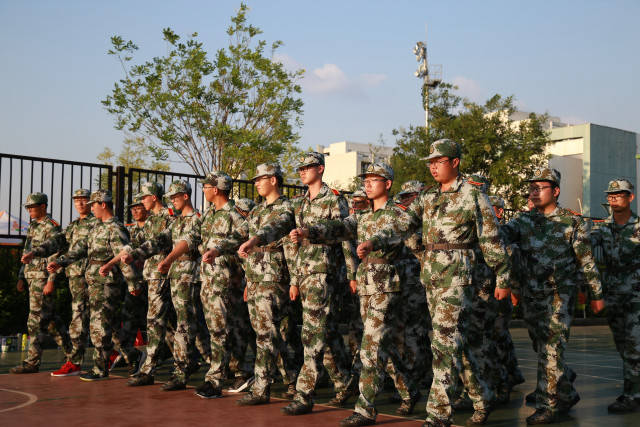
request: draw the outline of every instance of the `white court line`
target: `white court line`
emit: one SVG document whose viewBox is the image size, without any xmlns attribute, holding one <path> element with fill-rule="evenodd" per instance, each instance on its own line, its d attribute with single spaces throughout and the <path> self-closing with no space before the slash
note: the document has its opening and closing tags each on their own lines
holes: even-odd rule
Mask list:
<svg viewBox="0 0 640 427">
<path fill-rule="evenodd" d="M 571 365 L 575 365 L 591 367 L 596 367 L 612 369 L 622 369 L 622 366 L 612 366 L 598 365 L 586 363 L 579 363 L 572 362 L 568 363 Z M 518 360 L 522 360 L 526 361 L 535 362 L 537 363 L 537 360 L 535 359 L 518 358 Z"/>
<path fill-rule="evenodd" d="M 36 402 L 38 400 L 36 395 L 33 394 L 20 391 L 4 389 L 0 388 L 0 391 L 3 391 L 11 393 L 15 393 L 23 395 L 28 397 L 30 399 L 26 402 L 21 404 L 14 407 L 7 408 L 0 410 L 0 413 L 18 409 L 32 404 Z"/>
</svg>

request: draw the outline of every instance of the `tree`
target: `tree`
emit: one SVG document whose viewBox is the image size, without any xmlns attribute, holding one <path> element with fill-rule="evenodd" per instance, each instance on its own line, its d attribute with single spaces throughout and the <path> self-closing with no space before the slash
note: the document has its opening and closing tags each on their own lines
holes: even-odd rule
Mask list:
<svg viewBox="0 0 640 427">
<path fill-rule="evenodd" d="M 303 102 L 299 97 L 301 90 L 298 82 L 304 70 L 287 71 L 281 63 L 273 60 L 273 55 L 283 42 L 277 41 L 271 44 L 271 57 L 265 56 L 266 41 L 254 39 L 263 32 L 247 22 L 247 6 L 242 4 L 227 30 L 230 46 L 217 50 L 213 59 L 209 59 L 202 42 L 198 41 L 196 32 L 185 42 L 169 28 L 163 29 L 163 39 L 169 44 L 169 53 L 138 65 L 129 66 L 138 47 L 131 41 L 126 42 L 119 35 L 111 38 L 112 48 L 107 53 L 118 57 L 126 73 L 102 103 L 116 119 L 116 128 L 145 135 L 150 149 L 162 159 L 166 159 L 169 152 L 173 152 L 188 164 L 196 174 L 203 175 L 213 170 L 224 171 L 235 179 L 264 161 L 276 161 L 295 148 L 299 136 L 294 130 L 300 126 Z"/>
<path fill-rule="evenodd" d="M 123 143 L 124 145 L 119 155 L 116 155 L 110 148 L 106 147 L 97 157 L 98 160 L 106 164 L 112 165 L 117 164 L 125 167 L 126 171 L 130 168 L 148 169 L 162 171 L 170 171 L 169 164 L 158 159 L 155 152 L 151 150 L 145 141 L 143 137 L 126 137 Z"/>
<path fill-rule="evenodd" d="M 392 162 L 396 175 L 395 191 L 401 183 L 411 179 L 417 179 L 430 184 L 435 183 L 428 170 L 428 163 L 422 159 L 428 155 L 428 149 L 433 141 L 443 138 L 448 138 L 458 141 L 462 146 L 461 172 L 465 174 L 479 173 L 486 176 L 492 181 L 492 193 L 501 195 L 510 207 L 518 209 L 526 203 L 523 194 L 523 180 L 537 168 L 542 166 L 548 161 L 544 151 L 550 140 L 544 126 L 548 119 L 546 115 L 530 114 L 527 120 L 516 123 L 510 117 L 515 110 L 512 95 L 506 98 L 496 94 L 480 106 L 455 94 L 457 87 L 443 82 L 436 90 L 430 90 L 430 120 L 427 134 L 424 127 L 411 126 L 407 129 L 402 128 L 392 131 L 397 140 Z"/>
</svg>

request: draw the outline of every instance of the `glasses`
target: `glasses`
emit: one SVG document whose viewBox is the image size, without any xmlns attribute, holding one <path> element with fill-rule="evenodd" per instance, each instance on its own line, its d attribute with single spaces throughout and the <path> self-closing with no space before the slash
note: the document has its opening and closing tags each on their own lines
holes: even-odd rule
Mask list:
<svg viewBox="0 0 640 427">
<path fill-rule="evenodd" d="M 442 159 L 440 160 L 430 161 L 429 163 L 429 167 L 433 167 L 446 164 L 447 163 L 451 160 L 449 159 Z"/>
<path fill-rule="evenodd" d="M 619 193 L 617 194 L 609 194 L 606 196 L 607 200 L 614 201 L 618 200 L 619 199 L 623 199 L 627 197 L 628 195 L 625 193 Z"/>
<path fill-rule="evenodd" d="M 310 166 L 306 166 L 299 168 L 298 167 L 298 172 L 301 173 L 306 173 L 313 169 L 317 167 L 317 165 L 308 165 Z"/>
<path fill-rule="evenodd" d="M 548 188 L 552 188 L 552 186 L 533 186 L 529 188 L 529 192 L 532 193 L 541 193 L 544 189 Z"/>
<path fill-rule="evenodd" d="M 365 179 L 362 183 L 366 186 L 370 186 L 374 185 L 375 182 L 385 182 L 388 180 L 384 179 Z"/>
</svg>

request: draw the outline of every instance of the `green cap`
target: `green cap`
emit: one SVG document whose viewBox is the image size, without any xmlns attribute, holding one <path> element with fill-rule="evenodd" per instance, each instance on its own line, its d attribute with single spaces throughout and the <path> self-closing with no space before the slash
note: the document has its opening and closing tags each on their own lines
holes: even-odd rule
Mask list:
<svg viewBox="0 0 640 427">
<path fill-rule="evenodd" d="M 532 176 L 525 180 L 526 182 L 545 181 L 554 183 L 558 186 L 560 186 L 561 174 L 558 170 L 547 167 L 545 168 L 540 168 L 536 170 Z"/>
<path fill-rule="evenodd" d="M 422 190 L 423 186 L 423 183 L 419 181 L 415 180 L 411 180 L 402 184 L 401 189 L 401 191 L 396 195 L 399 196 L 414 193 L 418 193 Z"/>
<path fill-rule="evenodd" d="M 108 202 L 112 202 L 113 200 L 111 191 L 110 191 L 106 189 L 100 189 L 91 193 L 90 199 L 88 203 L 90 204 L 98 202 L 99 203 Z"/>
<path fill-rule="evenodd" d="M 376 162 L 369 165 L 364 173 L 358 175 L 359 177 L 363 177 L 370 174 L 378 175 L 386 179 L 390 180 L 394 180 L 394 174 L 393 170 L 390 165 L 382 162 Z"/>
<path fill-rule="evenodd" d="M 605 193 L 614 193 L 626 191 L 627 192 L 632 193 L 634 188 L 633 184 L 628 180 L 623 178 L 619 178 L 609 182 L 608 187 Z"/>
<path fill-rule="evenodd" d="M 317 152 L 309 152 L 302 155 L 297 166 L 297 169 L 308 166 L 315 165 L 325 165 L 324 154 Z"/>
<path fill-rule="evenodd" d="M 73 192 L 72 197 L 73 198 L 90 198 L 90 191 L 86 189 L 77 189 Z"/>
<path fill-rule="evenodd" d="M 134 207 L 134 206 L 143 205 L 142 201 L 142 197 L 141 193 L 136 193 L 138 194 L 134 195 L 131 203 L 124 207 L 128 209 Z"/>
<path fill-rule="evenodd" d="M 253 179 L 254 180 L 264 176 L 276 176 L 283 177 L 282 171 L 280 167 L 277 163 L 264 163 L 257 166 L 255 175 Z"/>
<path fill-rule="evenodd" d="M 180 193 L 185 193 L 191 196 L 192 190 L 191 186 L 187 181 L 183 180 L 177 180 L 172 182 L 167 193 L 165 195 L 166 198 L 169 199 L 173 196 Z"/>
<path fill-rule="evenodd" d="M 212 185 L 218 189 L 227 191 L 231 189 L 233 181 L 230 176 L 222 172 L 209 172 L 201 182 L 204 184 Z"/>
<path fill-rule="evenodd" d="M 367 198 L 367 196 L 365 190 L 362 188 L 360 188 L 356 190 L 351 194 L 351 198 Z"/>
<path fill-rule="evenodd" d="M 27 208 L 33 206 L 44 204 L 48 204 L 48 196 L 45 194 L 40 192 L 36 192 L 28 195 L 25 204 L 24 202 L 24 207 Z"/>
<path fill-rule="evenodd" d="M 237 207 L 241 210 L 245 212 L 249 212 L 250 211 L 254 208 L 256 204 L 253 200 L 246 198 L 242 198 L 235 201 L 236 208 Z"/>
<path fill-rule="evenodd" d="M 457 158 L 461 158 L 461 147 L 457 142 L 450 139 L 441 139 L 432 143 L 429 149 L 429 155 L 423 160 L 428 160 L 440 157 Z"/>
<path fill-rule="evenodd" d="M 164 193 L 164 189 L 162 185 L 156 182 L 146 182 L 141 185 L 140 191 L 138 194 L 142 197 L 150 195 L 156 196 L 159 199 L 161 199 Z"/>
</svg>

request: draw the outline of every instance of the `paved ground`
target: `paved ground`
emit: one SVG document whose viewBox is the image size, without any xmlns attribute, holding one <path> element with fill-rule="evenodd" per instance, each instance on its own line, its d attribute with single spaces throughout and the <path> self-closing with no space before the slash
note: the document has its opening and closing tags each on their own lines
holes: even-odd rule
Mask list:
<svg viewBox="0 0 640 427">
<path fill-rule="evenodd" d="M 0 425 L 13 426 L 45 425 L 49 426 L 66 425 L 119 426 L 138 425 L 245 425 L 258 426 L 287 425 L 294 426 L 337 425 L 338 421 L 351 413 L 350 409 L 339 409 L 321 405 L 333 395 L 329 388 L 320 389 L 316 399 L 318 403 L 313 414 L 297 417 L 283 417 L 278 410 L 287 402 L 278 398 L 284 390 L 281 385 L 274 386 L 272 403 L 263 407 L 240 408 L 235 405 L 236 395 L 227 395 L 222 399 L 206 400 L 195 397 L 192 389 L 176 392 L 161 392 L 158 386 L 131 388 L 125 386 L 125 369 L 116 369 L 110 380 L 94 383 L 81 382 L 77 377 L 53 378 L 47 372 L 58 368 L 62 359 L 60 351 L 48 350 L 40 373 L 22 376 L 6 375 L 8 369 L 20 361 L 20 353 L 0 353 Z M 640 413 L 628 415 L 608 415 L 606 408 L 622 390 L 621 363 L 607 327 L 601 326 L 573 327 L 567 358 L 578 375 L 576 386 L 582 399 L 559 426 L 640 426 Z M 522 329 L 512 330 L 521 367 L 527 382 L 514 390 L 509 404 L 495 410 L 492 414 L 488 426 L 524 426 L 526 416 L 533 412 L 533 408 L 524 404 L 524 395 L 535 388 L 536 363 L 526 331 Z M 387 415 L 380 415 L 379 424 L 419 426 L 425 415 L 426 398 L 422 399 L 413 418 L 404 419 Z M 392 414 L 398 404 L 388 403 L 390 392 L 385 392 L 379 397 L 381 413 Z M 462 412 L 455 415 L 455 422 L 461 425 L 470 414 Z M 200 384 L 204 373 L 200 372 L 191 379 L 190 386 Z M 169 374 L 166 366 L 157 377 L 158 382 L 165 380 Z"/>
</svg>

